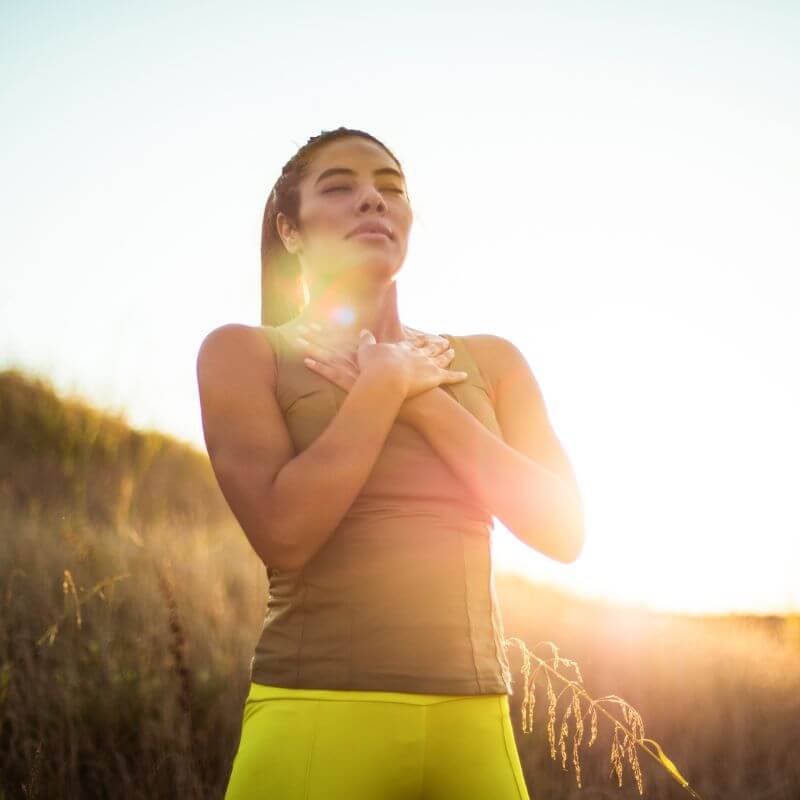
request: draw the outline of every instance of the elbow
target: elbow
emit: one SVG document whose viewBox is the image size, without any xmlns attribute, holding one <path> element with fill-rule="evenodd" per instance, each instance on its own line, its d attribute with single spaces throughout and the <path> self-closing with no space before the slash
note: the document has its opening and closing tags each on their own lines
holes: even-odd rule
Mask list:
<svg viewBox="0 0 800 800">
<path fill-rule="evenodd" d="M 303 558 L 298 554 L 291 552 L 286 552 L 277 564 L 275 561 L 269 563 L 269 567 L 281 572 L 298 572 L 303 569 L 308 559 Z"/>
<path fill-rule="evenodd" d="M 560 509 L 557 519 L 551 528 L 555 532 L 550 540 L 556 543 L 551 552 L 551 557 L 564 564 L 573 564 L 580 556 L 585 546 L 585 526 L 582 499 L 576 490 L 570 489 L 566 498 Z"/>
<path fill-rule="evenodd" d="M 273 523 L 268 525 L 261 523 L 258 531 L 248 537 L 254 550 L 269 572 L 273 571 L 282 572 L 293 572 L 301 569 L 305 561 L 302 557 L 297 546 L 296 537 L 290 533 L 291 527 L 283 522 L 276 524 L 273 518 Z"/>
<path fill-rule="evenodd" d="M 576 489 L 571 492 L 571 500 L 564 515 L 564 520 L 562 541 L 565 545 L 564 557 L 560 560 L 566 564 L 574 563 L 582 553 L 585 543 L 585 521 L 582 500 Z"/>
<path fill-rule="evenodd" d="M 262 548 L 258 551 L 258 555 L 266 568 L 268 573 L 273 572 L 287 573 L 292 572 L 299 572 L 305 565 L 305 560 L 301 559 L 293 554 L 279 551 L 275 547 L 271 547 L 266 550 Z"/>
<path fill-rule="evenodd" d="M 304 567 L 307 560 L 299 551 L 295 543 L 288 541 L 283 537 L 270 535 L 265 532 L 261 540 L 261 545 L 257 551 L 260 558 L 268 569 L 280 572 L 294 572 L 299 571 Z"/>
<path fill-rule="evenodd" d="M 279 572 L 295 572 L 302 569 L 307 559 L 300 546 L 301 532 L 305 523 L 302 514 L 293 513 L 293 503 L 284 502 L 284 497 L 273 492 L 265 500 L 266 509 L 260 514 L 258 535 L 254 545 L 258 555 L 267 568 Z"/>
<path fill-rule="evenodd" d="M 558 559 L 561 563 L 568 564 L 574 563 L 579 557 L 584 549 L 585 539 L 585 531 L 583 523 L 567 527 L 560 538 L 563 547 L 559 554 Z"/>
<path fill-rule="evenodd" d="M 561 483 L 551 495 L 553 502 L 545 507 L 539 506 L 533 509 L 523 525 L 510 528 L 521 541 L 559 563 L 572 564 L 580 557 L 585 545 L 585 528 L 582 501 L 577 491 Z"/>
<path fill-rule="evenodd" d="M 280 514 L 280 507 L 277 503 L 272 506 L 274 511 L 272 522 L 268 527 L 262 528 L 261 540 L 264 544 L 259 553 L 262 560 L 271 569 L 281 572 L 300 572 L 313 555 L 309 550 L 308 544 L 304 540 L 304 536 L 308 534 L 308 520 L 306 514 Z"/>
<path fill-rule="evenodd" d="M 555 522 L 546 522 L 538 518 L 523 530 L 514 531 L 521 541 L 550 558 L 563 564 L 571 564 L 577 561 L 583 550 L 585 539 L 585 535 L 583 525 L 562 518 Z"/>
</svg>

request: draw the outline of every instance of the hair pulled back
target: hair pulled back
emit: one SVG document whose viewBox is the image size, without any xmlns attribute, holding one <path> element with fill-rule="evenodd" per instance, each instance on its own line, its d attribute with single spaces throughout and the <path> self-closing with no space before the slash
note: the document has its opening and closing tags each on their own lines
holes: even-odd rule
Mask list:
<svg viewBox="0 0 800 800">
<path fill-rule="evenodd" d="M 278 326 L 298 316 L 306 304 L 306 289 L 300 262 L 296 255 L 287 251 L 278 232 L 276 222 L 278 213 L 283 212 L 297 228 L 299 217 L 300 195 L 299 184 L 307 173 L 315 156 L 323 146 L 335 140 L 350 136 L 360 136 L 376 143 L 395 161 L 402 171 L 399 161 L 386 145 L 370 134 L 360 130 L 341 127 L 311 137 L 284 165 L 281 174 L 269 194 L 263 217 L 261 241 L 261 325 Z"/>
</svg>

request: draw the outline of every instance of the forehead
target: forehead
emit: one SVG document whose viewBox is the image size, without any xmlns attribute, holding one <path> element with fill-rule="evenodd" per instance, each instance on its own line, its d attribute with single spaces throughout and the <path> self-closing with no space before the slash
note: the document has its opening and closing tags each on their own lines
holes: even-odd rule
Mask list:
<svg viewBox="0 0 800 800">
<path fill-rule="evenodd" d="M 310 168 L 308 177 L 313 181 L 325 170 L 335 166 L 368 171 L 384 167 L 391 167 L 400 172 L 399 168 L 394 160 L 380 145 L 361 137 L 350 137 L 336 140 L 328 144 L 318 152 Z"/>
</svg>

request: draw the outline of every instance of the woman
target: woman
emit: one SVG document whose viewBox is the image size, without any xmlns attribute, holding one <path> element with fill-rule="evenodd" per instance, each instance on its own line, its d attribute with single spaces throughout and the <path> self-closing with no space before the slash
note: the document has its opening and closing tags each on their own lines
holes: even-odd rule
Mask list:
<svg viewBox="0 0 800 800">
<path fill-rule="evenodd" d="M 363 131 L 341 128 L 311 138 L 285 166 L 266 205 L 262 235 L 262 326 L 223 325 L 206 336 L 197 358 L 205 441 L 221 490 L 268 573 L 269 599 L 263 631 L 252 660 L 240 741 L 225 800 L 314 798 L 459 800 L 528 798 L 509 715 L 511 680 L 489 553 L 493 514 L 528 545 L 566 564 L 577 558 L 583 543 L 582 506 L 572 469 L 549 423 L 539 388 L 520 350 L 499 336 L 427 334 L 400 324 L 395 280 L 406 254 L 413 214 L 401 165 L 385 145 Z"/>
</svg>

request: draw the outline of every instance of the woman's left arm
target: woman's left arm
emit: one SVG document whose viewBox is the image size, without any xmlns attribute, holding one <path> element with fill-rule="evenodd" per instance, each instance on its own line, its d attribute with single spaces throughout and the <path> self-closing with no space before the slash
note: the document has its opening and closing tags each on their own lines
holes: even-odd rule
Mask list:
<svg viewBox="0 0 800 800">
<path fill-rule="evenodd" d="M 502 337 L 491 335 L 462 336 L 494 392 L 495 413 L 503 435 L 501 440 L 440 387 L 428 391 L 406 400 L 398 418 L 416 428 L 455 474 L 468 486 L 489 512 L 523 542 L 560 562 L 570 563 L 576 560 L 582 550 L 585 537 L 582 499 L 573 470 L 549 420 L 542 392 L 525 358 L 515 345 Z"/>
</svg>

